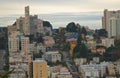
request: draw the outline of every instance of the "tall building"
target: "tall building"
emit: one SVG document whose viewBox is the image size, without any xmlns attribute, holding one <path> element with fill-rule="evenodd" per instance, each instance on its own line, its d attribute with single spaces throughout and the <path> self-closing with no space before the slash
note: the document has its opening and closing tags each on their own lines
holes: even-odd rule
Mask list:
<svg viewBox="0 0 120 78">
<path fill-rule="evenodd" d="M 19 17 L 21 18 L 16 19 L 15 23 L 12 25 L 8 26 L 8 31 L 11 32 L 13 30 L 19 30 L 21 34 L 22 33 L 24 35 L 31 35 L 36 36 L 42 33 L 43 34 L 47 33 L 48 31 L 48 34 L 52 34 L 51 27 L 43 27 L 43 20 L 37 18 L 39 17 L 36 15 L 30 15 L 29 10 L 29 6 L 26 6 L 25 9 L 25 16 L 23 17 Z"/>
<path fill-rule="evenodd" d="M 47 66 L 47 62 L 42 59 L 37 59 L 33 61 L 33 78 L 48 78 L 48 73 Z"/>
<path fill-rule="evenodd" d="M 25 17 L 20 17 L 20 18 L 16 20 L 16 29 L 19 30 L 22 34 L 24 32 L 23 28 L 25 27 L 25 23 L 24 25 L 25 21 Z"/>
<path fill-rule="evenodd" d="M 120 38 L 120 10 L 116 11 L 108 11 L 106 8 L 104 11 L 104 16 L 102 18 L 102 25 L 103 29 L 106 29 L 108 33 L 108 37 L 113 37 Z"/>
<path fill-rule="evenodd" d="M 29 6 L 26 6 L 25 9 L 25 17 L 28 17 L 29 15 Z"/>
<path fill-rule="evenodd" d="M 17 31 L 15 31 L 9 35 L 8 41 L 8 45 L 9 53 L 18 52 L 22 51 L 23 52 L 28 53 L 29 51 L 29 37 L 25 37 L 18 33 L 20 32 Z"/>
<path fill-rule="evenodd" d="M 30 32 L 31 35 L 36 35 L 37 31 L 38 20 L 38 16 L 37 15 L 31 16 L 33 15 L 30 15 L 28 21 L 29 19 L 29 26 L 30 30 L 29 28 Z"/>
</svg>

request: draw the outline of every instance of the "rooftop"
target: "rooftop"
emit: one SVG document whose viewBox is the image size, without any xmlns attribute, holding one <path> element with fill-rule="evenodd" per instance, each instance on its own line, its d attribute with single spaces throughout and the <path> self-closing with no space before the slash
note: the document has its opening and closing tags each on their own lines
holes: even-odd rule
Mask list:
<svg viewBox="0 0 120 78">
<path fill-rule="evenodd" d="M 47 62 L 42 58 L 35 58 L 36 59 L 32 61 L 34 62 Z"/>
</svg>

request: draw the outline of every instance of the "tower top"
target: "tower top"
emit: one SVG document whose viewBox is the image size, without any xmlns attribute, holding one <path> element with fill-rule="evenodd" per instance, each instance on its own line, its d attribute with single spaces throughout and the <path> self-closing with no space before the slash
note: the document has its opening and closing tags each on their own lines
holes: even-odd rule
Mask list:
<svg viewBox="0 0 120 78">
<path fill-rule="evenodd" d="M 26 6 L 25 9 L 25 17 L 28 17 L 29 15 L 29 6 Z"/>
</svg>

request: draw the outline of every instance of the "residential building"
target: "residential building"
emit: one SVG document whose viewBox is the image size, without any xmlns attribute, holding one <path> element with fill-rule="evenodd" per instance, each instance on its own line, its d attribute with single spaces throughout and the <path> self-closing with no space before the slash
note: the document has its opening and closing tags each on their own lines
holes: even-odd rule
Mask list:
<svg viewBox="0 0 120 78">
<path fill-rule="evenodd" d="M 104 76 L 107 75 L 106 70 L 107 72 L 106 67 L 110 64 L 106 62 L 104 63 L 105 62 L 98 64 L 91 64 L 81 65 L 78 67 L 79 71 L 80 73 L 81 71 L 82 78 L 89 78 L 87 77 L 99 78 Z"/>
<path fill-rule="evenodd" d="M 50 71 L 50 78 L 56 78 L 59 73 L 61 66 L 52 66 L 54 67 L 49 67 Z"/>
<path fill-rule="evenodd" d="M 114 39 L 112 38 L 103 38 L 105 39 L 101 39 L 102 43 L 102 45 L 108 48 L 109 47 L 114 46 Z"/>
<path fill-rule="evenodd" d="M 17 28 L 16 29 L 20 31 L 22 33 L 24 33 L 23 27 L 24 29 L 25 25 L 24 22 L 25 24 L 25 17 L 21 17 L 18 19 L 16 19 L 15 25 L 17 26 L 13 26 Z M 12 27 L 12 26 L 11 25 L 11 27 Z"/>
<path fill-rule="evenodd" d="M 39 19 L 38 18 L 37 30 L 38 33 L 43 33 L 44 35 L 44 29 L 43 24 L 43 20 Z"/>
<path fill-rule="evenodd" d="M 12 33 L 11 34 L 8 39 L 8 49 L 10 54 L 13 52 L 23 52 L 27 53 L 30 52 L 29 49 L 29 37 L 25 37 L 20 34 L 19 35 L 17 31 Z"/>
<path fill-rule="evenodd" d="M 45 60 L 41 59 L 37 59 L 33 61 L 33 78 L 48 78 L 47 64 L 47 62 Z"/>
<path fill-rule="evenodd" d="M 44 56 L 42 57 L 44 57 L 46 61 L 50 62 L 54 62 L 61 61 L 61 54 L 57 51 L 52 51 L 54 52 L 50 51 L 52 52 L 46 52 Z"/>
<path fill-rule="evenodd" d="M 60 72 L 57 76 L 57 78 L 72 78 L 72 73 L 71 75 L 69 71 L 66 67 L 62 67 L 61 69 L 60 67 Z"/>
<path fill-rule="evenodd" d="M 87 59 L 85 58 L 75 58 L 74 61 L 77 67 L 78 66 L 84 64 L 88 63 L 87 62 Z"/>
<path fill-rule="evenodd" d="M 114 63 L 116 72 L 118 74 L 120 74 L 120 59 Z"/>
<path fill-rule="evenodd" d="M 11 32 L 16 31 L 17 31 L 17 30 L 16 26 L 12 25 L 8 25 L 7 30 L 8 28 L 8 34 L 11 34 Z"/>
<path fill-rule="evenodd" d="M 29 43 L 29 48 L 31 53 L 35 53 L 36 51 L 36 47 L 34 42 L 30 44 Z"/>
<path fill-rule="evenodd" d="M 26 75 L 24 70 L 20 68 L 16 68 L 14 71 L 14 72 L 11 73 L 8 78 L 26 78 Z"/>
<path fill-rule="evenodd" d="M 93 62 L 98 63 L 100 63 L 100 58 L 98 57 L 93 57 Z"/>
<path fill-rule="evenodd" d="M 113 76 L 115 76 L 116 73 L 114 67 L 115 69 L 115 65 L 112 64 L 107 66 L 108 74 L 108 75 Z"/>
<path fill-rule="evenodd" d="M 89 49 L 93 49 L 96 48 L 96 41 L 92 40 L 94 39 L 90 39 L 88 40 L 87 41 L 87 46 Z"/>
<path fill-rule="evenodd" d="M 40 51 L 44 53 L 46 52 L 46 46 L 41 43 L 37 43 L 39 44 L 36 44 L 36 52 L 39 53 Z"/>
<path fill-rule="evenodd" d="M 72 78 L 72 74 L 69 72 L 68 68 L 64 67 L 63 67 L 61 65 L 57 66 L 49 67 L 50 73 L 50 78 Z"/>
<path fill-rule="evenodd" d="M 104 16 L 102 18 L 102 24 L 103 26 L 102 27 L 107 30 L 109 39 L 111 37 L 113 37 L 120 38 L 120 10 L 116 11 L 108 11 L 106 8 L 104 11 Z"/>
</svg>

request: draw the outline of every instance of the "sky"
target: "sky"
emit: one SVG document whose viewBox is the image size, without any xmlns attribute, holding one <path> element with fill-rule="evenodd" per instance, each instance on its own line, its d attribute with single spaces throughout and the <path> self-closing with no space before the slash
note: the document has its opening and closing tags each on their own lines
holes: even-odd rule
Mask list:
<svg viewBox="0 0 120 78">
<path fill-rule="evenodd" d="M 64 27 L 65 26 L 70 22 L 74 22 L 82 24 L 80 25 L 88 26 L 93 29 L 97 28 L 101 28 L 101 17 L 102 19 L 104 9 L 113 10 L 119 10 L 120 8 L 120 0 L 0 0 L 0 26 L 4 26 L 11 25 L 15 20 L 21 16 L 24 16 L 24 7 L 28 5 L 30 6 L 30 14 L 37 14 L 39 17 L 41 19 L 50 21 L 54 28 L 56 28 L 60 26 Z"/>
</svg>

